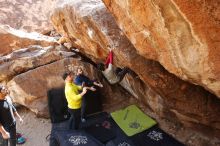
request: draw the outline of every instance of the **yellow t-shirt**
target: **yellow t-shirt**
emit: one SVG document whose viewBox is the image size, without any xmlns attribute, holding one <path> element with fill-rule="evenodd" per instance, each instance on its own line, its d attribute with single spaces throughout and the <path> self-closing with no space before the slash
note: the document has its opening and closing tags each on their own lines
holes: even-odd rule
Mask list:
<svg viewBox="0 0 220 146">
<path fill-rule="evenodd" d="M 65 86 L 65 95 L 68 103 L 68 107 L 71 109 L 77 109 L 81 108 L 82 95 L 81 97 L 79 94 L 79 90 L 82 90 L 82 87 L 80 86 L 78 86 L 73 83 L 66 83 Z"/>
</svg>

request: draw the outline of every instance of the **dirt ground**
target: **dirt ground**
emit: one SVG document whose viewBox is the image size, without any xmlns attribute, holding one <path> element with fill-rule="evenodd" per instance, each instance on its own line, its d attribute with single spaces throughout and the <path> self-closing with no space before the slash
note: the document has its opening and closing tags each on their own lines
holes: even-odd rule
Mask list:
<svg viewBox="0 0 220 146">
<path fill-rule="evenodd" d="M 50 132 L 51 128 L 51 124 L 49 119 L 38 118 L 34 115 L 35 114 L 27 109 L 21 109 L 17 111 L 19 112 L 19 113 L 22 117 L 24 121 L 22 124 L 18 122 L 17 123 L 17 132 L 18 132 L 22 133 L 25 138 L 27 139 L 26 143 L 21 146 L 48 146 L 49 144 L 50 143 L 46 141 L 46 137 Z"/>
<path fill-rule="evenodd" d="M 18 121 L 17 126 L 17 131 L 23 134 L 23 136 L 27 139 L 26 143 L 21 146 L 49 146 L 49 142 L 45 140 L 48 134 L 49 135 L 51 128 L 51 124 L 49 119 L 47 119 L 37 118 L 32 112 L 27 109 L 20 109 L 19 111 L 20 115 L 23 117 L 24 121 L 21 125 Z M 160 127 L 165 131 L 180 141 L 184 143 L 188 146 L 220 146 L 220 140 L 218 139 L 209 138 L 202 135 L 201 134 L 190 129 L 183 128 L 183 127 L 165 119 L 160 119 L 159 124 Z M 104 110 L 108 112 L 111 112 L 116 110 L 127 106 L 131 104 L 135 104 L 140 106 L 143 111 L 152 117 L 156 118 L 155 117 L 154 113 L 150 113 L 150 110 L 146 109 L 146 107 L 144 107 L 134 99 L 125 99 L 115 103 L 109 104 L 104 105 Z"/>
</svg>

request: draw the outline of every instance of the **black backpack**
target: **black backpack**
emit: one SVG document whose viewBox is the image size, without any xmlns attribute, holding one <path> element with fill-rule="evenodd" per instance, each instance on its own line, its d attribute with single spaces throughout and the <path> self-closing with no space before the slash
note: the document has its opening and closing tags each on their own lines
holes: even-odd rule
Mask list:
<svg viewBox="0 0 220 146">
<path fill-rule="evenodd" d="M 68 120 L 70 117 L 70 115 L 68 111 L 67 101 L 65 97 L 64 88 L 52 88 L 54 89 L 50 89 L 47 94 L 48 98 L 48 103 L 49 111 L 51 122 L 52 123 L 59 123 Z"/>
</svg>

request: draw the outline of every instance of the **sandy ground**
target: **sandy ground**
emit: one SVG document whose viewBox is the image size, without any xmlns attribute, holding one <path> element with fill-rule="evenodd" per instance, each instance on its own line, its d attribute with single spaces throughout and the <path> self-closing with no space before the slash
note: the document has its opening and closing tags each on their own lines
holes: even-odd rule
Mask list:
<svg viewBox="0 0 220 146">
<path fill-rule="evenodd" d="M 25 138 L 27 139 L 26 143 L 21 146 L 48 146 L 49 144 L 50 143 L 46 141 L 46 137 L 50 132 L 51 128 L 51 124 L 49 119 L 46 119 L 38 118 L 30 111 L 26 109 L 25 109 L 18 110 L 19 113 L 22 117 L 24 121 L 22 124 L 18 122 L 17 123 L 17 132 L 22 133 Z"/>
<path fill-rule="evenodd" d="M 19 110 L 18 110 L 20 114 L 23 118 L 24 120 L 23 124 L 17 123 L 17 131 L 23 134 L 26 139 L 27 137 L 27 139 L 26 143 L 21 146 L 49 146 L 49 142 L 45 140 L 48 134 L 49 135 L 51 128 L 51 124 L 49 119 L 46 119 L 38 118 L 30 111 L 26 109 L 21 109 Z M 218 139 L 211 138 L 205 137 L 200 133 L 193 131 L 190 129 L 183 128 L 181 125 L 177 125 L 171 121 L 167 121 L 166 119 L 160 119 L 159 124 L 160 127 L 165 131 L 180 141 L 184 143 L 188 146 L 220 146 L 220 140 Z M 140 106 L 143 111 L 152 117 L 155 117 L 154 113 L 148 112 L 151 110 L 146 109 L 146 107 L 141 106 L 141 104 L 136 101 L 132 99 L 125 99 L 113 104 L 105 105 L 104 106 L 105 111 L 110 112 L 114 111 L 123 107 L 125 107 L 131 104 L 135 104 Z"/>
</svg>

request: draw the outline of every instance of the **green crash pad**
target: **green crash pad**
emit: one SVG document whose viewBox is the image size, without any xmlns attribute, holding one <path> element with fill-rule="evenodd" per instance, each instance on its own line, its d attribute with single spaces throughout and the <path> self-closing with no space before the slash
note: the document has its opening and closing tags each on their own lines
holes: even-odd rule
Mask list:
<svg viewBox="0 0 220 146">
<path fill-rule="evenodd" d="M 151 118 L 143 113 L 138 107 L 134 105 L 130 105 L 124 109 L 118 110 L 120 111 L 116 111 L 112 113 L 111 114 L 111 115 L 114 120 L 118 125 L 126 134 L 128 136 L 132 136 L 145 130 L 148 129 L 153 126 L 156 125 L 156 121 Z"/>
</svg>

